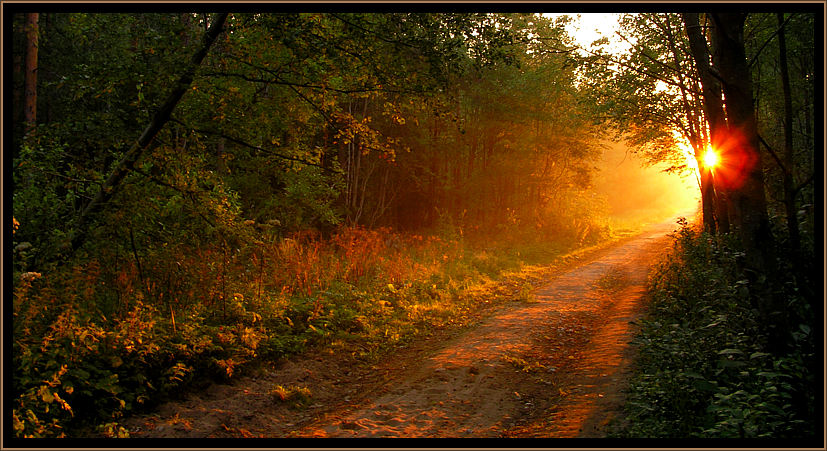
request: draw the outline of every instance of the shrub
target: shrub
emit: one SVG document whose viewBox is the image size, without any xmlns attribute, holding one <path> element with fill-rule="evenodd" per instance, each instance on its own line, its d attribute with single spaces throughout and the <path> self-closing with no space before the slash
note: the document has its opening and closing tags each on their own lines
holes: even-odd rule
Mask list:
<svg viewBox="0 0 827 451">
<path fill-rule="evenodd" d="M 685 222 L 677 233 L 673 251 L 656 269 L 649 282 L 650 309 L 647 318 L 640 322 L 640 332 L 636 339 L 640 351 L 627 402 L 629 426 L 618 435 L 641 437 L 725 437 L 748 438 L 799 438 L 815 434 L 815 400 L 813 388 L 816 376 L 808 364 L 814 357 L 810 324 L 802 317 L 790 333 L 797 346 L 786 355 L 773 355 L 768 352 L 767 334 L 750 299 L 752 288 L 737 263 L 742 254 L 731 236 L 715 238 L 692 229 Z"/>
</svg>

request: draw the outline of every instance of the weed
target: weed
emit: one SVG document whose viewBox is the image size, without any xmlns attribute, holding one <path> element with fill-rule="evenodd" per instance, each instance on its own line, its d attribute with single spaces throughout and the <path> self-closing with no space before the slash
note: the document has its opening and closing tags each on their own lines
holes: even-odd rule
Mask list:
<svg viewBox="0 0 827 451">
<path fill-rule="evenodd" d="M 269 393 L 273 398 L 279 402 L 288 402 L 296 408 L 310 403 L 312 397 L 310 389 L 306 387 L 294 386 L 293 385 L 286 387 L 279 385 L 275 385 L 270 391 Z"/>
<path fill-rule="evenodd" d="M 549 368 L 539 362 L 530 362 L 526 360 L 519 357 L 506 355 L 502 358 L 511 364 L 520 371 L 528 373 L 545 371 Z"/>
<path fill-rule="evenodd" d="M 628 276 L 622 269 L 616 266 L 612 266 L 599 278 L 595 282 L 595 286 L 600 290 L 609 293 L 615 293 L 621 290 L 628 285 Z"/>
<path fill-rule="evenodd" d="M 536 302 L 537 298 L 535 292 L 535 287 L 531 283 L 527 282 L 523 282 L 520 286 L 519 291 L 517 295 L 517 299 L 524 302 Z"/>
</svg>

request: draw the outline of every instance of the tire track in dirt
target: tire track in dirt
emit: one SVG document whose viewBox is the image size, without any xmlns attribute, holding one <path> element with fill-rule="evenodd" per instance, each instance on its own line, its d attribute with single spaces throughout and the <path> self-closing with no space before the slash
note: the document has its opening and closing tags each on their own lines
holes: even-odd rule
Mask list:
<svg viewBox="0 0 827 451">
<path fill-rule="evenodd" d="M 537 302 L 506 309 L 467 333 L 450 341 L 422 361 L 418 369 L 387 392 L 350 411 L 310 424 L 290 435 L 301 437 L 552 437 L 602 436 L 609 419 L 615 417 L 620 407 L 631 354 L 628 344 L 632 333 L 630 322 L 638 315 L 649 267 L 667 246 L 674 222 L 667 222 L 649 228 L 642 234 L 593 261 L 562 274 L 537 292 Z"/>
<path fill-rule="evenodd" d="M 536 292 L 536 301 L 499 306 L 478 325 L 463 331 L 435 331 L 432 338 L 420 340 L 371 366 L 336 355 L 314 355 L 280 363 L 226 385 L 214 384 L 202 391 L 187 394 L 184 399 L 161 404 L 153 413 L 124 420 L 132 437 L 273 437 L 604 437 L 607 421 L 618 416 L 633 350 L 628 345 L 633 332 L 630 323 L 641 311 L 640 300 L 650 265 L 669 245 L 667 234 L 677 227 L 672 219 L 588 257 L 583 263 L 562 271 Z M 313 395 L 309 405 L 296 407 L 276 400 L 270 392 L 274 385 L 311 386 Z"/>
</svg>

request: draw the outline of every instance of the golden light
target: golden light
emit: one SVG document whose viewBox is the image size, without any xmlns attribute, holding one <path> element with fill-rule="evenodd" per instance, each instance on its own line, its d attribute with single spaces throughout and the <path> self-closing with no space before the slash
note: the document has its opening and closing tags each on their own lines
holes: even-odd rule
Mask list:
<svg viewBox="0 0 827 451">
<path fill-rule="evenodd" d="M 712 148 L 707 149 L 702 158 L 704 166 L 711 169 L 718 165 L 720 161 L 717 153 Z"/>
</svg>

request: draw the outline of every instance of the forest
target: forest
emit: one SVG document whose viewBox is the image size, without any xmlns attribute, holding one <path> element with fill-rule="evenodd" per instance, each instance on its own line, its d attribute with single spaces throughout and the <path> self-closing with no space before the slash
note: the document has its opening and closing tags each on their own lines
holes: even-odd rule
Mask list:
<svg viewBox="0 0 827 451">
<path fill-rule="evenodd" d="M 493 304 L 529 294 L 535 281 L 508 276 L 522 266 L 547 264 L 567 253 L 616 240 L 639 222 L 658 220 L 700 199 L 699 220 L 676 235 L 677 254 L 652 282 L 653 310 L 666 311 L 680 324 L 708 319 L 699 332 L 685 333 L 680 351 L 673 331 L 644 327 L 648 342 L 663 345 L 642 357 L 642 370 L 672 374 L 669 384 L 641 378 L 632 395 L 640 409 L 629 414 L 639 426 L 626 434 L 648 436 L 664 428 L 653 414 L 668 415 L 652 397 L 682 395 L 680 381 L 711 403 L 686 408 L 667 430 L 689 436 L 762 436 L 765 422 L 781 437 L 817 432 L 824 329 L 815 240 L 822 214 L 814 150 L 824 148 L 815 105 L 822 105 L 822 9 L 793 4 L 782 12 L 648 12 L 621 14 L 618 34 L 629 50 L 616 52 L 606 37 L 588 47 L 578 44 L 568 28 L 574 15 L 479 12 L 378 12 L 266 10 L 237 12 L 77 12 L 4 4 L 5 129 L 4 261 L 5 365 L 13 377 L 4 380 L 4 404 L 16 438 L 73 437 L 90 432 L 127 437 L 120 420 L 204 384 L 233 379 L 258 365 L 299 354 L 330 352 L 374 362 L 401 344 L 426 337 L 435 329 L 463 327 L 483 304 L 473 290 L 483 288 Z M 695 347 L 703 340 L 738 372 L 729 379 L 700 356 L 692 371 L 646 367 Z M 621 154 L 671 175 L 622 169 L 605 158 Z M 704 338 L 714 318 L 734 332 Z M 751 392 L 746 381 L 757 373 L 769 382 Z M 680 175 L 694 192 L 686 196 Z"/>
</svg>

